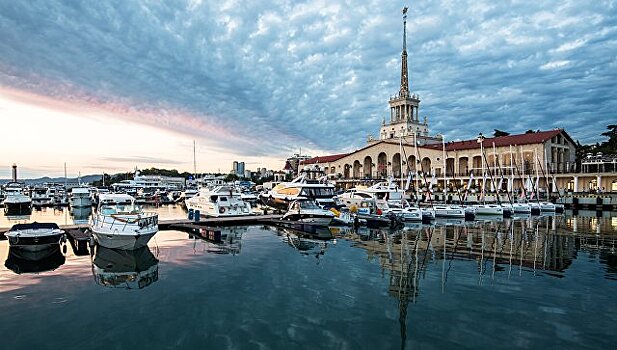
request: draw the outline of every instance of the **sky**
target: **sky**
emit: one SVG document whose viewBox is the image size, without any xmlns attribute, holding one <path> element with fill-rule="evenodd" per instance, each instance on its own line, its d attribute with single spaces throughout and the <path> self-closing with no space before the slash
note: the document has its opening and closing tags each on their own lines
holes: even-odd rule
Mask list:
<svg viewBox="0 0 617 350">
<path fill-rule="evenodd" d="M 159 167 L 193 171 L 193 139 L 196 143 L 197 171 L 229 171 L 234 160 L 245 161 L 249 170 L 259 167 L 282 169 L 286 157 L 300 150 L 313 156 L 352 151 L 365 145 L 368 134 L 377 136 L 382 119 L 389 115 L 387 101 L 399 89 L 402 36 L 401 7 L 409 6 L 407 29 L 411 92 L 421 95 L 420 118 L 428 117 L 431 134 L 443 133 L 447 140 L 468 139 L 498 129 L 514 133 L 534 129 L 563 128 L 580 143 L 601 142 L 607 125 L 617 122 L 617 1 L 490 1 L 486 0 L 392 1 L 193 1 L 30 1 L 0 1 L 0 178 L 9 177 L 12 163 L 18 163 L 21 177 L 62 176 L 66 162 L 68 175 L 129 171 L 135 168 Z"/>
</svg>

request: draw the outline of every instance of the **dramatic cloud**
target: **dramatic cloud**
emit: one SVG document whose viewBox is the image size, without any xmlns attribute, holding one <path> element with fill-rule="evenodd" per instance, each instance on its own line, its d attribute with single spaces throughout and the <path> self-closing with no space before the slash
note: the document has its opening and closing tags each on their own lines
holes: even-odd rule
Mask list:
<svg viewBox="0 0 617 350">
<path fill-rule="evenodd" d="M 130 120 L 205 139 L 214 147 L 249 156 L 286 154 L 299 148 L 333 152 L 361 147 L 368 133 L 376 134 L 382 119 L 388 114 L 387 99 L 398 91 L 401 42 L 400 3 L 379 1 L 347 2 L 330 0 L 249 2 L 235 1 L 122 1 L 76 2 L 46 0 L 42 1 L 5 1 L 0 4 L 0 85 L 73 103 L 109 110 Z M 596 141 L 607 124 L 615 122 L 617 106 L 617 6 L 614 1 L 450 1 L 414 1 L 408 19 L 408 49 L 412 90 L 422 97 L 421 116 L 428 116 L 432 133 L 444 133 L 448 139 L 469 138 L 496 128 L 513 132 L 563 127 L 583 142 Z"/>
</svg>

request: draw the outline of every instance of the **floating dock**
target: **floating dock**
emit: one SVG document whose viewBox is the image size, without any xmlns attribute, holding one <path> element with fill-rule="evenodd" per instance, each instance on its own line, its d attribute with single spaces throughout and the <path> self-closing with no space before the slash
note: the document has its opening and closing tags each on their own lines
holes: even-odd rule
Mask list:
<svg viewBox="0 0 617 350">
<path fill-rule="evenodd" d="M 158 224 L 160 231 L 169 230 L 181 230 L 183 231 L 195 229 L 200 229 L 209 227 L 228 226 L 254 225 L 267 224 L 275 224 L 283 215 L 252 215 L 250 216 L 222 217 L 216 218 L 202 218 L 198 221 L 185 219 L 167 220 L 160 220 Z M 87 223 L 80 225 L 60 225 L 60 228 L 66 231 L 66 233 L 76 240 L 89 240 L 91 234 L 85 231 L 90 227 Z M 4 239 L 4 234 L 11 228 L 0 228 L 0 239 Z"/>
</svg>

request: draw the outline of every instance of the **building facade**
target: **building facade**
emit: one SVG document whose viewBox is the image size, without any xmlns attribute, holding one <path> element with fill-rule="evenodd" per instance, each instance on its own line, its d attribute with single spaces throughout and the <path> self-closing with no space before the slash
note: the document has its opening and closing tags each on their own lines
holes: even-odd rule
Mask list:
<svg viewBox="0 0 617 350">
<path fill-rule="evenodd" d="M 350 187 L 357 184 L 390 178 L 405 180 L 411 173 L 417 186 L 422 187 L 454 188 L 472 184 L 476 187 L 490 186 L 493 191 L 498 187 L 512 191 L 525 187 L 531 180 L 544 189 L 565 189 L 576 192 L 595 189 L 617 190 L 616 176 L 599 172 L 608 168 L 599 166 L 591 167 L 597 172 L 579 173 L 576 164 L 576 144 L 564 129 L 558 129 L 498 137 L 486 138 L 481 135 L 476 139 L 446 143 L 440 135 L 430 136 L 428 120 L 426 116 L 421 122 L 419 116 L 420 98 L 409 90 L 406 42 L 406 14 L 404 10 L 403 17 L 403 49 L 401 55 L 400 89 L 397 94 L 388 100 L 390 115 L 388 121 L 384 118 L 377 138 L 370 137 L 365 147 L 350 153 L 316 157 L 302 161 L 301 165 L 318 165 L 342 187 Z"/>
</svg>

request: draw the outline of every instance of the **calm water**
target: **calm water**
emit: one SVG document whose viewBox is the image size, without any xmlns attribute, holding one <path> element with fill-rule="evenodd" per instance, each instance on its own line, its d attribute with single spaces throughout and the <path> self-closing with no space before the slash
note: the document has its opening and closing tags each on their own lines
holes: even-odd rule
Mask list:
<svg viewBox="0 0 617 350">
<path fill-rule="evenodd" d="M 459 225 L 454 222 L 440 222 L 435 226 L 408 226 L 404 230 L 334 229 L 309 237 L 295 231 L 265 227 L 236 227 L 223 230 L 232 238 L 219 245 L 176 231 L 159 231 L 148 248 L 131 254 L 67 244 L 65 248 L 35 262 L 9 252 L 7 241 L 0 241 L 0 258 L 7 260 L 0 270 L 0 327 L 3 331 L 2 349 L 89 348 L 113 349 L 220 348 L 250 349 L 281 348 L 399 349 L 404 348 L 577 348 L 606 349 L 615 347 L 617 312 L 614 296 L 617 291 L 617 222 L 611 217 L 565 216 Z M 34 213 L 29 219 L 72 223 L 67 209 L 60 213 L 52 210 Z M 180 206 L 157 208 L 162 218 L 177 218 L 185 215 Z M 14 223 L 0 217 L 0 228 Z"/>
</svg>

